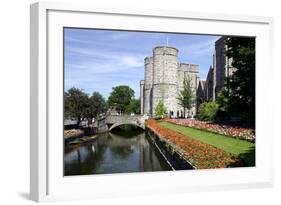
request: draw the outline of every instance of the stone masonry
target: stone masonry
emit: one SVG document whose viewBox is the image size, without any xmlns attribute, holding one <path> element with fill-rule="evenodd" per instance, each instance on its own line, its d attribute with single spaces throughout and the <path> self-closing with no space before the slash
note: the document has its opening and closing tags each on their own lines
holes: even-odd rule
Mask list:
<svg viewBox="0 0 281 205">
<path fill-rule="evenodd" d="M 205 81 L 201 80 L 199 84 L 199 86 L 197 90 L 197 107 L 199 107 L 201 103 L 206 102 L 216 101 L 218 97 L 219 92 L 224 88 L 229 89 L 228 86 L 228 80 L 230 80 L 233 75 L 233 73 L 237 70 L 232 64 L 233 59 L 232 58 L 228 58 L 225 53 L 228 49 L 225 43 L 225 41 L 227 37 L 224 36 L 220 38 L 215 42 L 215 47 L 213 57 L 213 66 L 210 66 L 207 76 L 206 80 Z"/>
<path fill-rule="evenodd" d="M 229 59 L 225 54 L 226 49 L 227 51 L 227 46 L 225 45 L 225 41 L 226 37 L 220 37 L 215 43 L 214 66 L 213 81 L 214 82 L 213 87 L 213 92 L 214 94 L 213 101 L 215 101 L 218 95 L 219 91 L 225 86 L 226 80 L 228 78 L 232 76 L 233 72 L 237 71 L 235 70 L 237 69 L 232 66 L 232 59 Z"/>
<path fill-rule="evenodd" d="M 183 116 L 184 111 L 183 107 L 179 105 L 178 97 L 179 91 L 183 89 L 183 82 L 185 77 L 191 79 L 194 94 L 196 97 L 196 91 L 198 87 L 200 78 L 199 71 L 199 66 L 194 64 L 182 63 L 178 62 L 178 49 L 173 47 L 167 46 L 158 46 L 153 49 L 153 57 L 147 57 L 144 59 L 145 69 L 145 80 L 141 82 L 141 102 L 143 102 L 143 106 L 141 106 L 141 112 L 150 116 L 155 117 L 155 109 L 157 105 L 160 101 L 163 101 L 164 105 L 167 109 L 168 115 L 172 117 L 187 117 L 188 113 L 186 109 L 186 116 Z M 189 111 L 189 115 L 196 115 L 196 104 L 195 102 L 193 108 Z"/>
</svg>

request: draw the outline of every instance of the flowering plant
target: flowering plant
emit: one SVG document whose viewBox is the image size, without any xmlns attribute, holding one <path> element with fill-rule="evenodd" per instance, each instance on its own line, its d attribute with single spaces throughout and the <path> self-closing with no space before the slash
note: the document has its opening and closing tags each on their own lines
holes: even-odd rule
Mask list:
<svg viewBox="0 0 281 205">
<path fill-rule="evenodd" d="M 151 119 L 146 121 L 146 127 L 151 130 L 161 138 L 163 138 L 167 141 L 171 143 L 180 150 L 185 158 L 197 169 L 221 168 L 243 166 L 242 162 L 235 156 L 211 145 L 202 142 L 191 138 L 182 134 L 162 126 L 158 124 L 156 120 Z"/>
<path fill-rule="evenodd" d="M 230 136 L 236 138 L 243 139 L 252 142 L 256 141 L 255 140 L 255 131 L 252 129 L 239 127 L 237 126 L 224 125 L 213 123 L 201 121 L 193 119 L 173 119 L 165 118 L 164 121 L 180 125 L 198 129 L 207 131 L 212 132 L 218 134 Z"/>
</svg>

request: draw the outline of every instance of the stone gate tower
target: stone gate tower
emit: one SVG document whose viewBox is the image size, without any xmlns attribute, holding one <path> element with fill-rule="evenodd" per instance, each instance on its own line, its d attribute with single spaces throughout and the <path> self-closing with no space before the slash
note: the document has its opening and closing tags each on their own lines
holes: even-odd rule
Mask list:
<svg viewBox="0 0 281 205">
<path fill-rule="evenodd" d="M 167 114 L 173 117 L 187 117 L 183 115 L 183 107 L 180 106 L 177 98 L 179 94 L 179 91 L 183 89 L 183 82 L 184 78 L 189 78 L 191 82 L 194 93 L 196 96 L 196 91 L 199 84 L 200 77 L 199 76 L 199 66 L 194 64 L 180 63 L 178 61 L 178 49 L 173 47 L 167 46 L 158 46 L 153 49 L 153 57 L 146 57 L 144 61 L 145 67 L 145 77 L 143 89 L 141 89 L 141 100 L 143 103 L 141 110 L 143 110 L 143 113 L 153 117 L 155 116 L 155 109 L 158 103 L 162 101 L 167 109 L 168 113 Z M 196 103 L 190 111 L 192 116 L 196 114 Z"/>
<path fill-rule="evenodd" d="M 162 101 L 169 112 L 176 113 L 178 105 L 177 104 L 177 89 L 178 59 L 177 61 L 178 50 L 172 47 L 160 46 L 162 47 L 157 47 L 153 49 L 153 79 L 152 102 L 152 116 L 154 116 L 154 111 L 158 103 Z"/>
</svg>

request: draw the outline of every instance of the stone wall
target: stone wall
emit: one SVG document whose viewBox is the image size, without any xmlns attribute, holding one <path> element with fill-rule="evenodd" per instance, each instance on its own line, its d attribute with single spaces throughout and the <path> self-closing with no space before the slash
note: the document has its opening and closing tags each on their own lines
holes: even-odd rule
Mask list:
<svg viewBox="0 0 281 205">
<path fill-rule="evenodd" d="M 200 80 L 197 91 L 196 90 L 197 102 L 196 108 L 198 112 L 200 106 L 204 101 L 205 103 L 205 85 L 206 81 Z"/>
<path fill-rule="evenodd" d="M 196 169 L 191 164 L 184 156 L 182 153 L 182 150 L 179 149 L 169 141 L 160 136 L 151 129 L 147 127 L 146 128 L 146 133 L 150 142 L 153 143 L 163 156 L 173 170 L 187 170 Z"/>
<path fill-rule="evenodd" d="M 196 96 L 198 86 L 199 86 L 200 77 L 199 72 L 199 66 L 197 65 L 191 64 L 181 63 L 179 64 L 178 75 L 178 87 L 179 91 L 183 90 L 183 83 L 185 78 L 191 80 L 191 83 L 193 91 L 194 96 Z M 190 115 L 195 115 L 196 113 L 196 104 L 190 111 Z M 179 104 L 178 107 L 179 112 L 183 112 L 183 109 Z"/>
<path fill-rule="evenodd" d="M 163 101 L 164 105 L 167 109 L 168 114 L 176 117 L 178 113 L 183 113 L 183 108 L 179 104 L 178 99 L 179 91 L 183 89 L 183 84 L 184 78 L 190 78 L 194 92 L 195 97 L 196 95 L 196 91 L 198 87 L 200 79 L 199 70 L 199 66 L 194 64 L 180 63 L 178 61 L 178 51 L 176 48 L 167 46 L 158 46 L 153 49 L 153 56 L 145 58 L 145 73 L 143 103 L 144 101 L 144 114 L 154 117 L 155 115 L 155 109 L 157 105 L 160 101 Z M 196 113 L 196 103 L 192 109 L 191 108 L 190 114 L 195 115 Z"/>
<path fill-rule="evenodd" d="M 108 127 L 109 130 L 112 125 L 113 126 L 117 126 L 125 124 L 132 124 L 140 127 L 144 129 L 145 119 L 146 121 L 146 116 L 138 115 L 109 115 L 107 116 L 106 116 L 104 124 L 111 125 L 109 126 Z"/>
<path fill-rule="evenodd" d="M 215 80 L 216 78 L 215 85 L 215 89 L 216 95 L 221 90 L 224 85 L 225 75 L 225 61 L 224 48 L 225 50 L 224 38 L 221 38 L 215 42 L 215 55 L 216 67 L 214 68 L 215 70 Z"/>
<path fill-rule="evenodd" d="M 151 100 L 153 79 L 153 57 L 146 57 L 144 61 L 145 65 L 145 72 L 144 77 L 145 75 L 144 93 L 144 114 L 150 115 L 151 117 L 152 113 L 152 109 L 151 108 L 152 104 Z"/>
<path fill-rule="evenodd" d="M 215 57 L 214 62 L 215 60 L 214 71 L 214 86 L 215 98 L 217 97 L 218 93 L 224 86 L 226 82 L 225 82 L 228 77 L 231 77 L 236 70 L 237 69 L 232 66 L 232 61 L 231 57 L 230 60 L 225 54 L 226 49 L 227 51 L 227 46 L 225 45 L 225 41 L 226 37 L 222 37 L 216 41 L 215 44 Z"/>
<path fill-rule="evenodd" d="M 140 83 L 140 107 L 141 105 L 140 114 L 143 115 L 144 113 L 144 85 L 145 81 L 143 80 L 141 80 Z"/>
<path fill-rule="evenodd" d="M 159 101 L 163 101 L 164 104 L 168 112 L 173 111 L 171 112 L 176 112 L 178 107 L 177 100 L 177 86 L 178 80 L 177 76 L 178 72 L 178 61 L 177 57 L 178 51 L 176 48 L 163 46 L 161 47 L 157 47 L 153 49 L 153 83 L 152 106 L 152 116 L 155 116 L 155 109 Z"/>
<path fill-rule="evenodd" d="M 177 98 L 178 90 L 177 85 L 161 84 L 157 84 L 153 86 L 153 99 L 152 97 L 153 103 L 152 102 L 153 115 L 151 116 L 155 116 L 155 109 L 158 104 L 158 103 L 162 101 L 167 110 L 167 112 L 174 111 L 172 112 L 176 113 L 178 108 Z"/>
<path fill-rule="evenodd" d="M 214 101 L 215 96 L 214 95 L 214 70 L 211 66 L 208 72 L 207 77 L 205 84 L 205 90 L 204 88 L 205 94 L 205 99 L 203 100 L 208 101 Z"/>
</svg>

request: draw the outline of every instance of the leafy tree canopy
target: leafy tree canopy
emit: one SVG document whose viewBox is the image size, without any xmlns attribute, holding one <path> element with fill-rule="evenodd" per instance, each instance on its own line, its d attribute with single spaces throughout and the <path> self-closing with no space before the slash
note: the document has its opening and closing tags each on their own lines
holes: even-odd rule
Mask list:
<svg viewBox="0 0 281 205">
<path fill-rule="evenodd" d="M 232 66 L 237 69 L 231 77 L 227 81 L 227 85 L 228 89 L 229 101 L 228 111 L 232 113 L 239 113 L 248 116 L 248 121 L 254 122 L 255 116 L 255 38 L 230 37 L 225 40 L 225 43 L 227 47 L 226 52 L 226 56 L 232 59 Z"/>
<path fill-rule="evenodd" d="M 140 114 L 140 100 L 134 99 L 132 99 L 129 104 L 126 108 L 125 112 L 129 114 L 131 113 Z"/>
<path fill-rule="evenodd" d="M 112 88 L 112 91 L 108 99 L 108 104 L 110 107 L 113 106 L 117 109 L 117 111 L 125 112 L 126 108 L 130 103 L 134 96 L 134 90 L 132 89 L 128 86 L 124 85 L 120 85 Z"/>
<path fill-rule="evenodd" d="M 107 105 L 105 100 L 103 96 L 98 92 L 94 92 L 90 98 L 89 98 L 88 102 L 87 113 L 87 117 L 90 118 L 96 118 L 101 114 L 105 112 L 107 108 Z"/>
<path fill-rule="evenodd" d="M 192 85 L 191 78 L 188 77 L 187 79 L 185 76 L 183 83 L 183 90 L 180 91 L 178 97 L 177 96 L 178 102 L 178 104 L 182 106 L 184 109 L 184 116 L 185 114 L 185 109 L 186 109 L 190 110 L 194 104 L 196 99 L 196 97 L 193 91 Z"/>
<path fill-rule="evenodd" d="M 81 118 L 85 116 L 86 114 L 85 109 L 88 105 L 88 95 L 85 93 L 80 89 L 73 87 L 74 88 L 70 88 L 64 95 L 64 101 L 65 115 L 68 115 L 65 117 L 72 117 L 77 119 L 77 123 L 79 124 Z"/>
<path fill-rule="evenodd" d="M 74 87 L 65 92 L 64 97 L 64 110 L 65 118 L 75 118 L 77 121 L 78 126 L 82 118 L 88 118 L 89 122 L 92 123 L 91 119 L 93 118 L 97 118 L 99 114 L 101 114 L 105 112 L 107 107 L 106 102 L 102 95 L 98 92 L 94 92 L 90 97 L 80 89 Z"/>
</svg>

